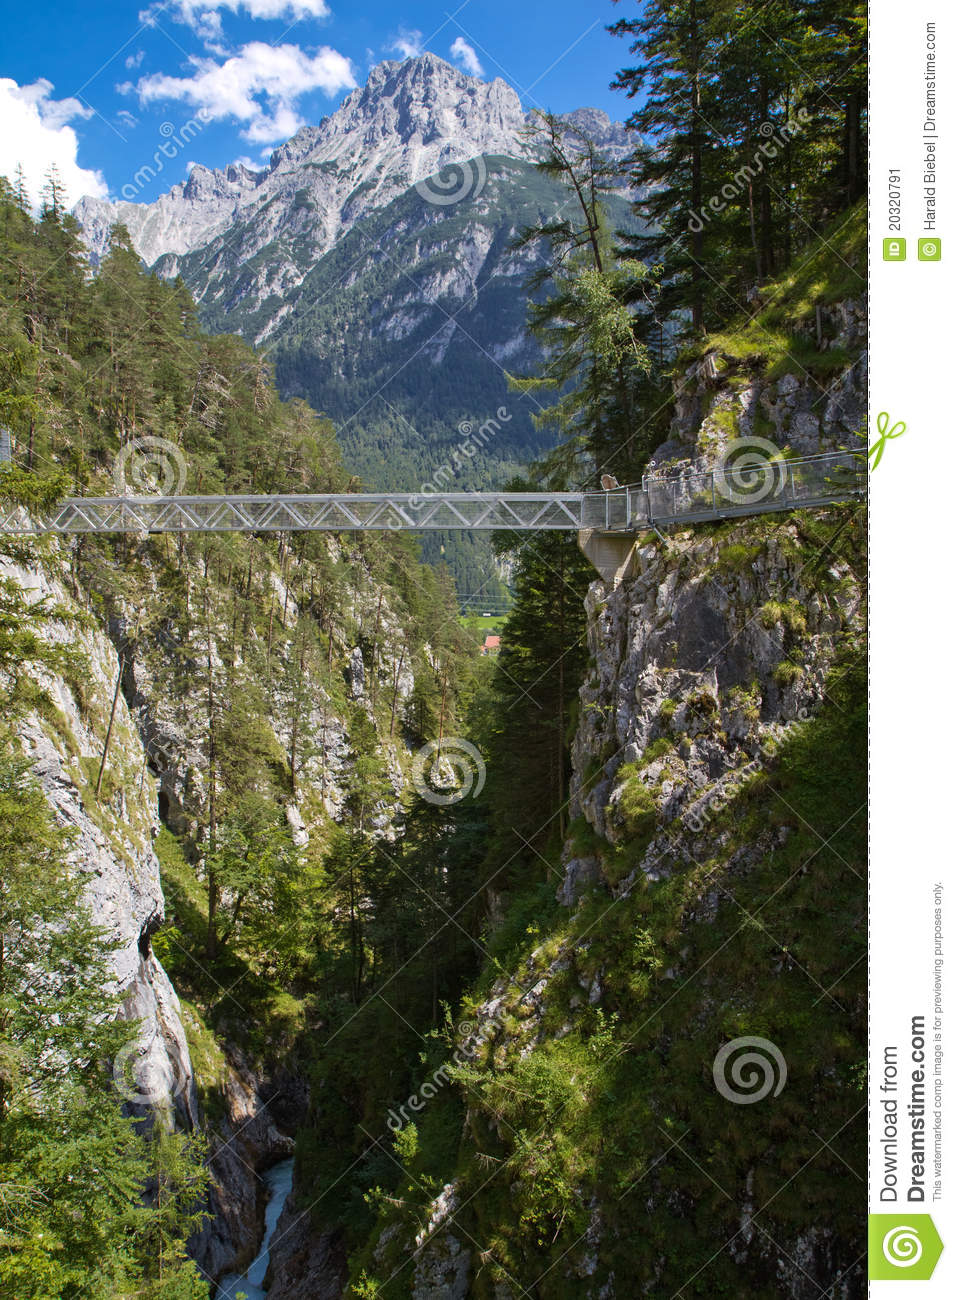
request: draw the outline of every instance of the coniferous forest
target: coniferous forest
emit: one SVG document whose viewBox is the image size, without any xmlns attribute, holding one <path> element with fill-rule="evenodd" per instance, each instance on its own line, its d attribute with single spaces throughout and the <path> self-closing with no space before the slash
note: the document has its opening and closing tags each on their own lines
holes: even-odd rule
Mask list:
<svg viewBox="0 0 957 1300">
<path fill-rule="evenodd" d="M 571 532 L 503 533 L 469 551 L 393 531 L 0 536 L 0 1293 L 21 1300 L 202 1300 L 251 1263 L 261 1243 L 264 1170 L 294 1153 L 294 1182 L 261 1292 L 272 1300 L 336 1297 L 862 1296 L 866 686 L 866 523 L 861 503 L 715 522 L 637 539 L 639 559 L 621 584 L 602 583 Z M 865 337 L 866 7 L 855 0 L 612 2 L 606 15 L 629 151 L 610 159 L 580 123 L 546 111 L 530 112 L 510 249 L 525 263 L 523 364 L 500 364 L 488 400 L 522 405 L 499 466 L 474 459 L 466 489 L 486 487 L 504 466 L 516 490 L 560 490 L 720 463 L 735 439 L 765 439 L 788 457 L 860 445 Z M 118 466 L 140 466 L 139 488 L 183 494 L 356 492 L 377 457 L 387 478 L 404 471 L 403 413 L 420 403 L 423 429 L 439 429 L 443 389 L 414 368 L 390 424 L 338 432 L 368 397 L 383 309 L 368 281 L 291 322 L 276 351 L 257 348 L 223 312 L 214 327 L 196 287 L 148 269 L 121 222 L 95 267 L 54 171 L 37 208 L 17 174 L 0 181 L 0 423 L 11 439 L 0 473 L 1 508 L 43 514 L 66 497 L 115 495 Z M 720 1045 L 745 1038 L 769 1042 L 788 1066 L 780 1094 L 738 1106 L 715 1083 Z M 364 332 L 369 374 L 349 384 L 332 363 L 344 320 Z M 497 655 L 482 653 L 489 624 L 460 609 L 475 588 L 509 604 Z M 423 475 L 447 453 L 418 438 L 408 472 Z M 163 448 L 155 462 L 131 455 L 147 441 Z"/>
</svg>

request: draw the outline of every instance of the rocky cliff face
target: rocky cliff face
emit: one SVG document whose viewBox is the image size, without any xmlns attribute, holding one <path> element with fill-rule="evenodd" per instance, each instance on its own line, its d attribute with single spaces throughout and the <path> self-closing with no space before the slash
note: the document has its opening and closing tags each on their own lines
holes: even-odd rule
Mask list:
<svg viewBox="0 0 957 1300">
<path fill-rule="evenodd" d="M 519 1296 L 534 1278 L 548 1277 L 548 1295 L 601 1298 L 674 1293 L 693 1273 L 715 1268 L 713 1252 L 729 1237 L 729 1287 L 741 1294 L 854 1297 L 864 1294 L 855 1220 L 846 1198 L 826 1215 L 803 1210 L 826 1184 L 800 1188 L 801 1159 L 788 1165 L 798 1197 L 779 1222 L 766 1211 L 791 1186 L 767 1151 L 777 1132 L 846 1133 L 859 1104 L 850 1060 L 862 1058 L 863 990 L 852 975 L 863 916 L 862 795 L 852 767 L 863 762 L 860 709 L 844 691 L 861 662 L 864 630 L 863 538 L 859 516 L 841 509 L 823 516 L 754 519 L 647 540 L 637 548 L 634 576 L 615 587 L 595 581 L 587 597 L 590 663 L 572 750 L 571 831 L 562 853 L 561 917 L 510 976 L 497 979 L 469 1019 L 488 1030 L 489 1052 L 464 1077 L 463 1153 L 438 1196 L 419 1204 L 413 1223 L 385 1218 L 372 1249 L 376 1277 L 400 1276 L 411 1297 Z M 674 470 L 710 468 L 735 437 L 754 435 L 748 416 L 763 411 L 765 436 L 804 453 L 847 443 L 864 402 L 863 303 L 833 308 L 823 326 L 853 358 L 828 384 L 711 355 L 680 380 L 672 434 L 655 461 Z M 715 1087 L 710 1065 L 723 1041 L 752 1033 L 786 1058 L 788 1091 L 762 1111 Z M 828 836 L 858 828 L 824 867 Z M 808 1136 L 807 1167 L 819 1158 L 819 1142 Z"/>
<path fill-rule="evenodd" d="M 332 616 L 329 634 L 336 658 L 344 660 L 341 674 L 332 669 L 332 679 L 340 678 L 346 690 L 332 697 L 330 685 L 306 670 L 296 687 L 301 703 L 295 721 L 288 701 L 289 681 L 276 680 L 262 698 L 268 729 L 283 753 L 292 752 L 294 725 L 299 737 L 301 756 L 298 778 L 300 802 L 290 801 L 286 818 L 302 844 L 321 823 L 335 820 L 342 814 L 357 755 L 345 715 L 352 702 L 372 721 L 374 692 L 394 694 L 396 709 L 402 709 L 413 693 L 415 677 L 402 628 L 385 595 L 373 587 L 355 587 Z M 117 603 L 110 626 L 117 643 L 126 646 L 124 691 L 156 776 L 163 821 L 180 836 L 197 834 L 197 810 L 205 801 L 208 766 L 208 714 L 207 683 L 210 664 L 202 632 L 194 626 L 187 642 L 162 614 L 162 570 L 144 549 L 140 557 L 144 586 L 136 598 Z M 285 580 L 273 571 L 267 579 L 273 602 L 274 636 L 295 637 L 303 614 L 292 589 L 296 565 L 290 558 Z M 394 822 L 405 781 L 400 741 L 392 736 L 381 740 L 395 799 L 376 813 L 375 823 L 385 838 L 394 838 Z M 234 648 L 234 665 L 239 680 L 256 681 L 261 670 L 255 655 L 266 648 L 254 633 L 244 646 Z M 213 618 L 219 627 L 228 627 L 233 618 L 234 589 L 220 584 L 209 598 Z M 375 629 L 379 646 L 374 681 L 368 676 L 358 639 Z M 222 651 L 213 646 L 211 667 L 215 678 L 224 670 Z M 334 537 L 325 542 L 334 562 L 342 560 L 345 551 Z M 199 581 L 198 568 L 187 580 Z"/>
<path fill-rule="evenodd" d="M 159 863 L 152 844 L 163 822 L 186 840 L 194 833 L 207 771 L 202 664 L 197 646 L 177 646 L 175 632 L 164 617 L 162 568 L 146 547 L 137 559 L 141 580 L 136 596 L 105 607 L 96 599 L 97 616 L 65 553 L 42 569 L 24 569 L 4 560 L 0 575 L 14 579 L 32 603 L 47 598 L 65 611 L 70 622 L 46 624 L 45 636 L 77 649 L 84 665 L 74 681 L 52 676 L 43 682 L 56 707 L 50 716 L 32 713 L 20 728 L 23 744 L 58 821 L 77 832 L 71 859 L 84 877 L 92 913 L 122 944 L 113 959 L 115 986 L 123 994 L 122 1015 L 142 1023 L 130 1060 L 116 1062 L 117 1086 L 134 1114 L 206 1133 L 210 1146 L 209 1220 L 191 1244 L 191 1253 L 210 1279 L 245 1268 L 259 1244 L 264 1206 L 261 1171 L 293 1153 L 292 1136 L 307 1104 L 305 1086 L 289 1069 L 266 1069 L 230 1042 L 212 1043 L 194 1008 L 182 1003 L 151 943 L 166 918 Z M 352 589 L 352 603 L 339 610 L 333 638 L 347 662 L 348 699 L 372 721 L 372 691 L 388 692 L 402 708 L 415 681 L 405 637 L 385 597 L 368 587 Z M 301 728 L 315 739 L 299 770 L 300 801 L 289 803 L 287 818 L 299 843 L 341 815 L 355 756 L 342 699 L 332 700 L 319 682 L 307 682 Z M 399 795 L 406 779 L 396 741 L 385 754 L 396 798 L 375 811 L 371 824 L 382 837 L 394 837 Z M 302 614 L 289 588 L 273 573 L 277 627 L 293 633 Z M 216 1058 L 201 1069 L 215 1075 L 216 1115 L 204 1110 L 190 1042 Z M 353 637 L 361 627 L 375 628 L 382 651 L 370 672 Z M 290 739 L 278 684 L 271 717 L 277 744 L 287 749 Z M 220 586 L 209 599 L 210 618 L 225 618 L 230 591 Z M 96 786 L 114 697 L 116 711 L 99 795 Z"/>
<path fill-rule="evenodd" d="M 67 610 L 78 622 L 69 626 L 49 625 L 46 637 L 75 647 L 82 655 L 87 670 L 74 681 L 49 676 L 42 682 L 56 705 L 52 720 L 35 713 L 28 716 L 20 729 L 24 746 L 59 823 L 72 828 L 77 836 L 70 857 L 84 878 L 92 913 L 122 945 L 113 958 L 116 989 L 124 994 L 123 1016 L 142 1020 L 143 1028 L 128 1072 L 118 1063 L 119 1085 L 137 1114 L 172 1106 L 180 1122 L 193 1127 L 199 1122 L 196 1091 L 178 997 L 151 948 L 151 937 L 164 921 L 159 865 L 151 844 L 158 829 L 156 789 L 137 730 L 121 693 L 117 700 L 108 768 L 98 796 L 96 784 L 119 668 L 116 652 L 104 632 L 91 628 L 85 613 L 55 574 L 25 569 L 3 561 L 2 573 L 17 582 L 32 604 L 46 598 Z"/>
<path fill-rule="evenodd" d="M 115 987 L 123 996 L 121 1015 L 142 1025 L 132 1054 L 113 1063 L 117 1087 L 132 1114 L 193 1130 L 205 1127 L 189 1045 L 191 1021 L 150 942 L 165 920 L 165 905 L 153 841 L 159 829 L 158 784 L 139 726 L 121 688 L 117 695 L 111 740 L 99 795 L 95 788 L 121 666 L 116 650 L 108 635 L 93 624 L 85 602 L 77 600 L 57 565 L 42 571 L 2 563 L 0 574 L 16 581 L 32 604 L 46 598 L 69 615 L 69 624 L 47 624 L 46 638 L 68 644 L 82 656 L 83 667 L 74 681 L 48 675 L 41 681 L 54 703 L 53 715 L 30 714 L 20 727 L 23 745 L 58 822 L 76 833 L 70 859 L 82 875 L 92 914 L 121 945 L 112 958 Z M 246 1262 L 257 1244 L 263 1208 L 257 1172 L 291 1152 L 291 1139 L 280 1134 L 259 1092 L 262 1084 L 235 1053 L 224 1071 L 225 1114 L 211 1135 L 210 1221 L 193 1244 L 193 1255 L 211 1278 Z"/>
<path fill-rule="evenodd" d="M 316 1233 L 310 1218 L 310 1207 L 290 1197 L 281 1215 L 270 1247 L 270 1263 L 265 1282 L 270 1300 L 340 1300 L 348 1273 L 346 1255 L 335 1232 Z"/>
<path fill-rule="evenodd" d="M 837 364 L 824 380 L 791 363 L 783 375 L 769 375 L 766 360 L 759 355 L 743 357 L 715 348 L 686 368 L 676 384 L 674 410 L 669 440 L 659 447 L 649 462 L 648 473 L 710 471 L 726 453 L 729 442 L 736 438 L 762 437 L 775 447 L 788 448 L 794 455 L 809 455 L 850 445 L 864 422 L 867 408 L 867 299 L 860 295 L 816 310 L 814 324 L 804 331 L 821 353 L 852 358 L 851 364 Z"/>
</svg>

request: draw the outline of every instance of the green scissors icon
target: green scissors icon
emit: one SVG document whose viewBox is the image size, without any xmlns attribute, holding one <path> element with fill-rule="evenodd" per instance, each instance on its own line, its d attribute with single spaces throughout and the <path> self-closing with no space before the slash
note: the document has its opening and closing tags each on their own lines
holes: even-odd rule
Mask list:
<svg viewBox="0 0 957 1300">
<path fill-rule="evenodd" d="M 886 412 L 880 412 L 877 417 L 878 440 L 869 448 L 868 455 L 869 460 L 873 457 L 871 467 L 872 471 L 876 469 L 883 455 L 887 440 L 901 436 L 906 430 L 907 425 L 903 422 L 897 422 L 890 428 L 890 415 Z"/>
</svg>

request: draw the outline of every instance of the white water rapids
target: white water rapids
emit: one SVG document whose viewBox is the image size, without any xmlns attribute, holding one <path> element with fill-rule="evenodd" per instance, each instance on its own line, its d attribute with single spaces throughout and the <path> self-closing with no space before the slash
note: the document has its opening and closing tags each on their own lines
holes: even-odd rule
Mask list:
<svg viewBox="0 0 957 1300">
<path fill-rule="evenodd" d="M 265 1212 L 265 1226 L 262 1242 L 256 1257 L 242 1276 L 230 1274 L 220 1280 L 215 1293 L 215 1300 L 235 1300 L 242 1295 L 249 1300 L 266 1300 L 266 1293 L 262 1286 L 269 1263 L 269 1246 L 285 1202 L 292 1188 L 294 1160 L 290 1159 L 271 1167 L 264 1176 L 268 1196 Z"/>
</svg>

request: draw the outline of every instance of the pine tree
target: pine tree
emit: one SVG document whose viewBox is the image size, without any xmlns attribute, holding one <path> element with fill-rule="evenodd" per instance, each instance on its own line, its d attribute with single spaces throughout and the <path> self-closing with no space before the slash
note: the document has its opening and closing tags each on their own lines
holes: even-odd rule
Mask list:
<svg viewBox="0 0 957 1300">
<path fill-rule="evenodd" d="M 636 62 L 620 71 L 614 86 L 643 101 L 626 123 L 637 136 L 630 177 L 644 192 L 635 205 L 652 229 L 627 241 L 641 258 L 662 262 L 661 310 L 679 322 L 687 318 L 693 332 L 714 331 L 751 301 L 753 287 L 783 270 L 841 209 L 853 205 L 863 192 L 866 140 L 866 14 L 861 0 L 769 0 L 719 0 L 707 6 L 699 0 L 650 0 L 637 18 L 621 18 L 609 30 L 629 40 Z"/>
<path fill-rule="evenodd" d="M 557 487 L 606 472 L 634 478 L 650 448 L 639 437 L 642 388 L 653 367 L 640 328 L 653 300 L 652 278 L 641 260 L 617 257 L 602 201 L 616 172 L 584 131 L 550 114 L 535 113 L 528 134 L 528 144 L 539 154 L 538 169 L 568 186 L 571 216 L 550 219 L 523 231 L 515 246 L 546 245 L 546 264 L 529 278 L 529 330 L 543 346 L 546 361 L 538 376 L 509 376 L 510 387 L 524 394 L 545 394 L 551 402 L 533 417 L 537 427 L 557 427 L 563 440 L 543 464 Z"/>
<path fill-rule="evenodd" d="M 636 206 L 653 231 L 635 242 L 644 260 L 663 263 L 666 270 L 661 303 L 666 311 L 687 310 L 694 331 L 703 328 L 710 289 L 706 267 L 712 240 L 689 219 L 701 211 L 706 195 L 714 191 L 709 170 L 709 119 L 716 95 L 711 67 L 714 43 L 706 28 L 707 10 L 700 0 L 650 0 L 637 19 L 622 19 L 609 30 L 631 39 L 631 52 L 641 57 L 635 65 L 620 71 L 614 85 L 632 98 L 647 91 L 643 104 L 629 117 L 627 125 L 638 136 L 631 179 L 646 192 Z"/>
<path fill-rule="evenodd" d="M 584 594 L 594 574 L 573 540 L 560 533 L 542 533 L 527 541 L 514 556 L 516 603 L 505 625 L 493 684 L 500 703 L 490 743 L 489 782 L 494 813 L 495 848 L 489 859 L 495 868 L 522 852 L 526 843 L 539 852 L 567 825 L 568 734 L 578 687 L 586 661 Z"/>
</svg>

